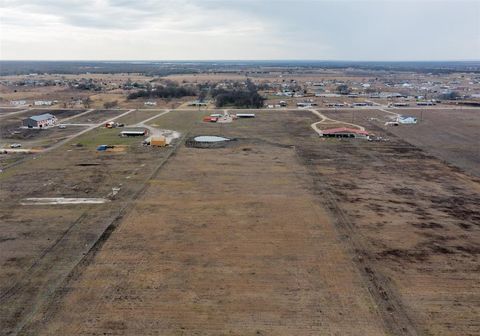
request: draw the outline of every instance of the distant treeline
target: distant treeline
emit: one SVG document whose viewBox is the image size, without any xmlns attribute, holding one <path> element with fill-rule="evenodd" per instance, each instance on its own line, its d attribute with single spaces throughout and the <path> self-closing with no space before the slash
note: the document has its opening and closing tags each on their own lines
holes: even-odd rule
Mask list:
<svg viewBox="0 0 480 336">
<path fill-rule="evenodd" d="M 23 75 L 35 73 L 42 74 L 46 73 L 51 74 L 77 74 L 96 73 L 107 74 L 124 73 L 141 74 L 159 76 L 165 76 L 173 74 L 187 74 L 198 73 L 200 70 L 188 64 L 172 64 L 161 62 L 106 62 L 94 61 L 90 62 L 86 61 L 0 61 L 0 75 Z"/>
<path fill-rule="evenodd" d="M 197 61 L 193 62 L 171 61 L 52 61 L 0 61 L 0 75 L 8 75 L 38 73 L 65 74 L 106 73 L 139 73 L 149 75 L 165 76 L 172 74 L 185 74 L 211 72 L 226 73 L 233 73 L 237 71 L 258 71 L 262 73 L 269 72 L 265 69 L 271 69 L 287 71 L 291 70 L 294 72 L 299 69 L 341 69 L 366 71 L 370 70 L 395 71 L 408 71 L 428 73 L 480 72 L 480 61 L 456 61 L 392 62 L 366 62 L 332 61 L 278 61 Z"/>
<path fill-rule="evenodd" d="M 209 96 L 214 99 L 217 107 L 232 106 L 239 108 L 259 108 L 263 107 L 264 99 L 258 92 L 255 84 L 249 80 L 244 83 L 235 82 L 230 89 L 212 89 L 203 85 L 197 85 L 196 87 L 180 86 L 175 82 L 170 81 L 166 81 L 160 86 L 152 88 L 150 84 L 139 90 L 131 93 L 126 97 L 131 100 L 139 98 L 179 98 L 187 96 L 197 96 L 198 100 L 202 101 Z"/>
<path fill-rule="evenodd" d="M 188 87 L 179 86 L 170 84 L 166 86 L 160 86 L 153 89 L 149 89 L 149 88 L 130 93 L 127 98 L 131 100 L 139 98 L 179 98 L 187 96 L 196 96 L 197 92 L 193 89 Z"/>
<path fill-rule="evenodd" d="M 212 90 L 211 95 L 215 100 L 216 107 L 233 106 L 240 108 L 259 108 L 263 107 L 264 102 L 265 98 L 258 94 L 257 89 L 254 83 L 247 79 L 246 88 L 244 89 L 239 89 L 239 88 L 231 90 L 220 89 L 216 90 Z"/>
</svg>

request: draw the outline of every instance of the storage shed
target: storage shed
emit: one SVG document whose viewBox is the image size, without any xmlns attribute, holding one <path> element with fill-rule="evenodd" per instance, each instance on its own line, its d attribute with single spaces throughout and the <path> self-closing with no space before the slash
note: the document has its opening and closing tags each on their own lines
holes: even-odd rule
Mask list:
<svg viewBox="0 0 480 336">
<path fill-rule="evenodd" d="M 251 113 L 237 113 L 236 116 L 238 118 L 255 118 L 255 114 Z"/>
<path fill-rule="evenodd" d="M 120 136 L 124 137 L 141 136 L 146 136 L 148 133 L 146 129 L 138 128 L 134 128 L 130 129 L 126 129 L 120 132 Z"/>
<path fill-rule="evenodd" d="M 163 147 L 167 145 L 166 138 L 163 136 L 159 136 L 157 137 L 151 137 L 150 141 L 150 145 L 156 147 Z"/>
</svg>

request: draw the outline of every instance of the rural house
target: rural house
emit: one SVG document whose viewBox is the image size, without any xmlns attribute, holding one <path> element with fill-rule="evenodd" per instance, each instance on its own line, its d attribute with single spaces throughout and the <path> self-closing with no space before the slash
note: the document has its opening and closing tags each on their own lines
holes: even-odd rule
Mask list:
<svg viewBox="0 0 480 336">
<path fill-rule="evenodd" d="M 32 116 L 24 120 L 23 121 L 23 125 L 29 128 L 42 128 L 55 125 L 57 121 L 57 119 L 54 115 L 48 113 L 44 114 L 35 116 Z"/>
</svg>

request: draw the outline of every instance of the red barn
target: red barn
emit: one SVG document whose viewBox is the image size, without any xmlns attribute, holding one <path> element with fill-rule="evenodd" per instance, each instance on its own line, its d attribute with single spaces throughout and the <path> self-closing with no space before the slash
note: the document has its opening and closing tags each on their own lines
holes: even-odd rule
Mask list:
<svg viewBox="0 0 480 336">
<path fill-rule="evenodd" d="M 207 116 L 203 118 L 203 121 L 206 122 L 217 122 L 218 118 L 216 117 Z"/>
</svg>

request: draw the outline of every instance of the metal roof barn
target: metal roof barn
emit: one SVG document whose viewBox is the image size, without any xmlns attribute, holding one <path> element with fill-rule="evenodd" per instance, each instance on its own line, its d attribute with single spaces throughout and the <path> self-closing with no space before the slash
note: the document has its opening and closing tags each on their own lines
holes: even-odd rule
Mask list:
<svg viewBox="0 0 480 336">
<path fill-rule="evenodd" d="M 49 113 L 45 113 L 47 114 L 43 114 L 35 116 L 31 116 L 30 118 L 36 121 L 43 121 L 48 120 L 54 118 L 55 118 L 55 116 Z"/>
<path fill-rule="evenodd" d="M 120 132 L 121 137 L 122 136 L 145 136 L 147 135 L 147 131 L 144 129 L 127 129 Z"/>
<path fill-rule="evenodd" d="M 53 126 L 57 121 L 57 118 L 53 115 L 49 113 L 45 113 L 45 114 L 38 115 L 36 116 L 32 116 L 28 118 L 23 120 L 23 125 L 30 128 L 40 128 L 49 126 Z"/>
</svg>

